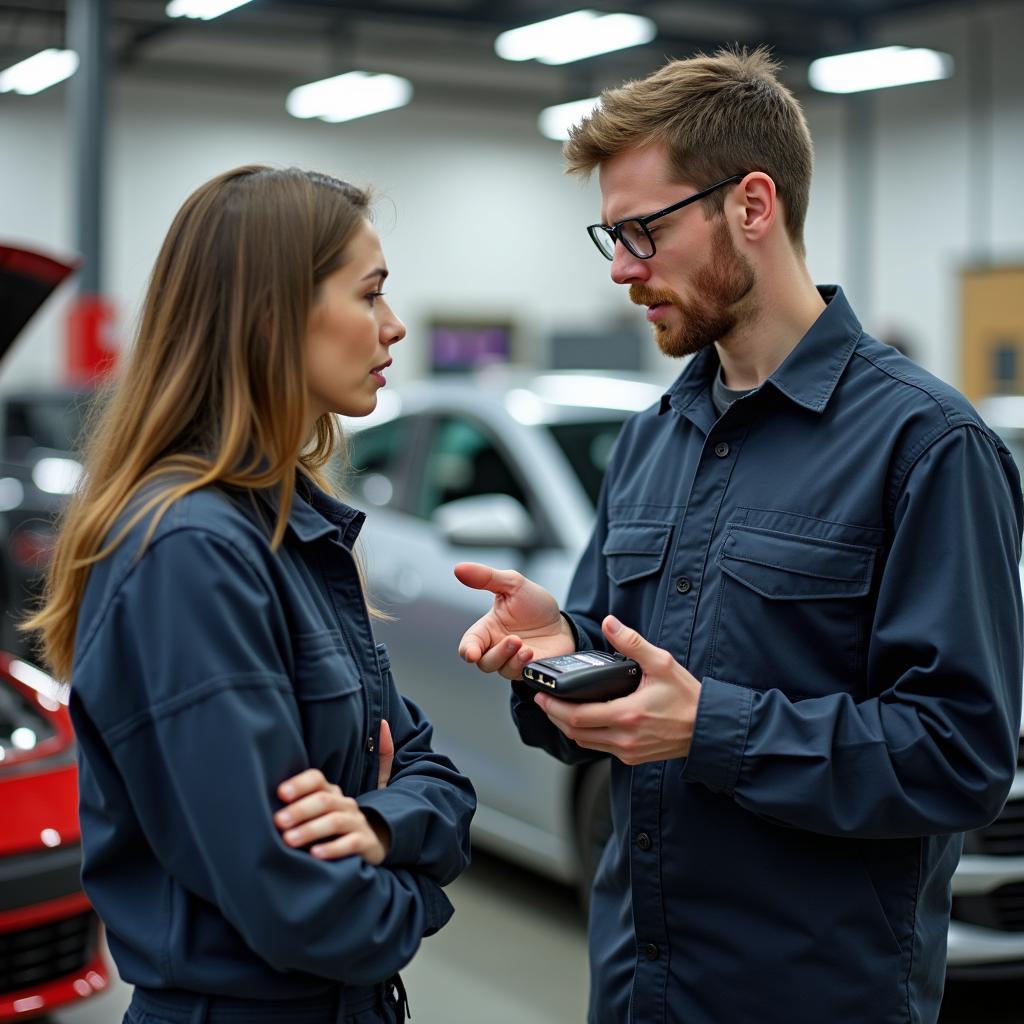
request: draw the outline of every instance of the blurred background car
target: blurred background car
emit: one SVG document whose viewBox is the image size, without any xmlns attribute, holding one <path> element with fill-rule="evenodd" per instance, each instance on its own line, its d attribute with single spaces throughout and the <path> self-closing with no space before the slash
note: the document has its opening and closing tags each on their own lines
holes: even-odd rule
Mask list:
<svg viewBox="0 0 1024 1024">
<path fill-rule="evenodd" d="M 80 878 L 81 857 L 74 741 L 64 693 L 50 677 L 28 663 L 0 651 L 0 801 L 5 825 L 0 830 L 0 1022 L 27 1019 L 106 989 L 110 976 L 101 951 L 99 922 L 82 889 Z"/>
<path fill-rule="evenodd" d="M 82 427 L 89 391 L 59 387 L 17 389 L 0 394 L 0 649 L 27 656 L 30 644 L 15 628 L 39 590 L 42 571 L 48 563 L 54 539 L 53 520 L 78 480 L 82 468 L 72 452 Z M 75 270 L 75 261 L 57 259 L 19 246 L 0 245 L 0 360 L 8 353 L 18 336 L 47 298 Z"/>
<path fill-rule="evenodd" d="M 18 654 L 28 646 L 14 629 L 49 557 L 53 534 L 52 520 L 63 498 L 73 487 L 81 467 L 69 455 L 81 404 L 78 392 L 55 390 L 6 395 L 0 402 L 0 620 L 0 802 L 3 826 L 0 830 L 0 1022 L 31 1018 L 105 990 L 110 979 L 101 948 L 99 922 L 82 889 L 74 738 L 66 705 L 66 690 Z M 73 271 L 74 265 L 20 248 L 0 245 L 0 358 L 6 353 L 29 320 L 55 288 Z"/>
<path fill-rule="evenodd" d="M 387 644 L 400 688 L 429 713 L 439 744 L 474 781 L 480 798 L 473 836 L 477 845 L 577 887 L 584 901 L 610 827 L 607 761 L 573 769 L 521 744 L 510 718 L 506 683 L 464 663 L 455 655 L 458 638 L 490 605 L 490 596 L 468 590 L 455 579 L 451 567 L 464 559 L 519 570 L 564 601 L 575 563 L 589 534 L 599 487 L 618 431 L 628 415 L 657 401 L 665 388 L 649 379 L 567 372 L 532 375 L 500 373 L 460 379 L 440 378 L 404 390 L 382 392 L 379 409 L 369 421 L 346 421 L 352 467 L 342 484 L 352 502 L 370 512 L 363 532 L 363 554 L 372 600 L 396 618 L 374 627 Z M 991 826 L 968 834 L 954 882 L 953 918 L 949 935 L 950 974 L 1006 976 L 1024 975 L 1024 774 L 1019 757 L 1017 777 L 1004 811 Z M 1024 457 L 1024 399 L 1015 399 L 1001 418 L 988 407 L 989 420 Z"/>
<path fill-rule="evenodd" d="M 39 389 L 0 394 L 0 541 L 0 608 L 0 649 L 30 657 L 31 645 L 15 626 L 39 595 L 43 571 L 49 563 L 55 538 L 53 522 L 80 478 L 81 465 L 76 455 L 76 443 L 82 431 L 92 393 L 83 389 Z"/>
</svg>

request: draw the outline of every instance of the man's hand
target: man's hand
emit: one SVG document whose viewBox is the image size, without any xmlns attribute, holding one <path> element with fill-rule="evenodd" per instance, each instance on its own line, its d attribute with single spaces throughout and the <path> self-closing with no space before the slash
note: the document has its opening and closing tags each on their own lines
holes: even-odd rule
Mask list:
<svg viewBox="0 0 1024 1024">
<path fill-rule="evenodd" d="M 633 694 L 612 701 L 581 704 L 563 701 L 544 694 L 535 695 L 534 700 L 558 729 L 581 747 L 607 752 L 629 766 L 685 756 L 689 753 L 701 687 L 700 682 L 672 657 L 670 653 L 651 644 L 634 630 L 623 625 L 613 616 L 607 616 L 602 625 L 604 634 L 615 649 L 638 662 L 643 672 L 641 684 Z"/>
<path fill-rule="evenodd" d="M 499 570 L 477 563 L 460 563 L 454 567 L 455 576 L 469 588 L 489 591 L 495 595 L 492 609 L 467 630 L 459 645 L 458 652 L 463 659 L 486 672 L 498 672 L 507 679 L 521 679 L 523 666 L 532 660 L 570 653 L 575 650 L 575 641 L 570 627 L 560 613 L 557 602 L 551 594 L 519 573 L 511 570 Z"/>
</svg>

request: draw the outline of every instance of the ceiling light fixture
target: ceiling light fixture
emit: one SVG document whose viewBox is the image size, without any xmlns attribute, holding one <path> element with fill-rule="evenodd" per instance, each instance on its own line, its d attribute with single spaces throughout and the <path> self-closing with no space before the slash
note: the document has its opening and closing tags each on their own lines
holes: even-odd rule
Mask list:
<svg viewBox="0 0 1024 1024">
<path fill-rule="evenodd" d="M 657 26 L 651 19 L 635 15 L 615 13 L 601 13 L 591 10 L 581 10 L 501 33 L 495 41 L 495 52 L 502 58 L 513 61 L 537 60 L 545 64 L 564 64 L 600 54 L 647 43 L 657 35 Z"/>
<path fill-rule="evenodd" d="M 544 108 L 538 117 L 538 128 L 544 137 L 557 141 L 566 141 L 569 137 L 569 129 L 591 113 L 599 102 L 599 96 L 565 103 Z"/>
<path fill-rule="evenodd" d="M 166 14 L 170 17 L 183 17 L 206 20 L 211 20 L 252 1 L 250 0 L 170 0 L 166 8 Z"/>
<path fill-rule="evenodd" d="M 0 72 L 0 92 L 14 92 L 25 95 L 38 93 L 70 77 L 79 67 L 79 55 L 72 50 L 46 49 Z"/>
<path fill-rule="evenodd" d="M 332 123 L 347 121 L 403 106 L 409 102 L 413 93 L 412 85 L 408 80 L 395 75 L 354 71 L 297 87 L 290 92 L 286 101 L 286 110 L 293 116 L 300 118 L 317 118 Z"/>
<path fill-rule="evenodd" d="M 821 91 L 835 93 L 849 93 L 945 79 L 952 75 L 954 66 L 952 57 L 945 53 L 923 48 L 907 48 L 900 45 L 842 54 L 818 59 L 811 63 L 808 70 L 808 80 L 813 87 Z"/>
</svg>

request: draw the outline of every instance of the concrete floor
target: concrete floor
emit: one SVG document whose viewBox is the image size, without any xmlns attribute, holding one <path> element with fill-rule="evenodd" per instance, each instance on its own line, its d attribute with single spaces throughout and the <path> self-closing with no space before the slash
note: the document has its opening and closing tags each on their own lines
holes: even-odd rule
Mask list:
<svg viewBox="0 0 1024 1024">
<path fill-rule="evenodd" d="M 425 941 L 413 963 L 404 972 L 414 1024 L 583 1024 L 585 1018 L 588 980 L 584 922 L 572 891 L 498 859 L 477 852 L 473 865 L 448 891 L 457 910 L 453 919 L 441 932 Z M 939 1024 L 1024 1024 L 1024 983 L 949 984 Z M 50 1018 L 51 1024 L 119 1024 L 130 997 L 129 987 L 118 981 L 105 993 Z"/>
</svg>

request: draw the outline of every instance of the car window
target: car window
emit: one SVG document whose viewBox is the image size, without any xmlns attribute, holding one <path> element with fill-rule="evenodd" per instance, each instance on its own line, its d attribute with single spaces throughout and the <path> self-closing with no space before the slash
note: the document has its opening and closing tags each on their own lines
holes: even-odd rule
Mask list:
<svg viewBox="0 0 1024 1024">
<path fill-rule="evenodd" d="M 402 417 L 376 426 L 352 432 L 348 437 L 351 468 L 344 478 L 343 488 L 357 503 L 361 501 L 377 506 L 388 506 L 395 497 L 400 471 L 411 428 L 410 417 Z"/>
<path fill-rule="evenodd" d="M 468 420 L 452 417 L 438 422 L 428 454 L 416 507 L 418 516 L 429 519 L 438 507 L 454 500 L 485 494 L 507 494 L 528 507 L 528 499 L 510 464 L 483 429 Z"/>
<path fill-rule="evenodd" d="M 598 495 L 614 445 L 625 418 L 610 418 L 601 420 L 549 424 L 548 429 L 572 466 L 592 503 L 596 506 Z"/>
</svg>

